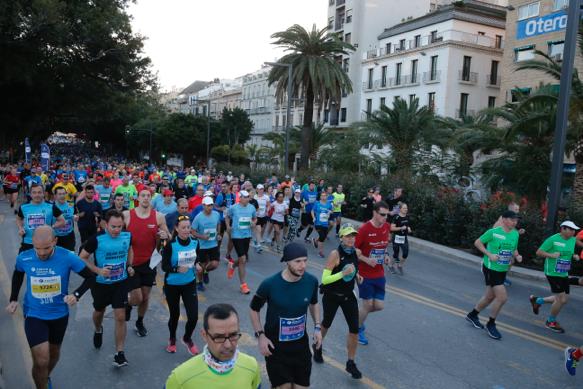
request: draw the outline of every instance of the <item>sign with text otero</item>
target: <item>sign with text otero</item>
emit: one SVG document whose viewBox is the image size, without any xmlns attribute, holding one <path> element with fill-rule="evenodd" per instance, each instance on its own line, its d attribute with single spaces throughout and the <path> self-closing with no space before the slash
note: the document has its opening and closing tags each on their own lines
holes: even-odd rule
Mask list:
<svg viewBox="0 0 583 389">
<path fill-rule="evenodd" d="M 565 10 L 563 10 L 544 16 L 531 18 L 517 22 L 517 26 L 516 39 L 519 40 L 562 30 L 566 29 L 568 16 Z"/>
</svg>

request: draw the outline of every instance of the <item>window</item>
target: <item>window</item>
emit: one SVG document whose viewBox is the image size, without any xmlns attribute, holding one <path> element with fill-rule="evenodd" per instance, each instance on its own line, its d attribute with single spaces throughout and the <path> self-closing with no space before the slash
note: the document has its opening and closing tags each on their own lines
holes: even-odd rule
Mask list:
<svg viewBox="0 0 583 389">
<path fill-rule="evenodd" d="M 391 52 L 391 43 L 389 42 L 388 44 L 387 42 L 385 48 L 386 54 L 390 54 Z"/>
<path fill-rule="evenodd" d="M 399 50 L 404 50 L 405 48 L 405 44 L 406 40 L 405 39 L 401 39 L 399 42 Z"/>
<path fill-rule="evenodd" d="M 286 128 L 286 120 L 287 118 L 285 114 L 283 117 L 282 115 L 282 127 L 285 128 Z"/>
<path fill-rule="evenodd" d="M 386 106 L 386 99 L 385 97 L 381 97 L 380 100 L 380 107 L 385 106 Z"/>
<path fill-rule="evenodd" d="M 328 29 L 332 30 L 333 28 L 334 22 L 334 18 L 330 18 L 328 22 Z"/>
<path fill-rule="evenodd" d="M 396 85 L 401 85 L 401 79 L 402 63 L 397 63 L 396 66 L 395 84 Z"/>
<path fill-rule="evenodd" d="M 345 42 L 350 44 L 351 42 L 351 33 L 346 33 L 348 34 L 345 34 L 344 40 Z"/>
<path fill-rule="evenodd" d="M 414 46 L 415 48 L 420 47 L 421 43 L 421 35 L 416 35 L 414 38 Z"/>
<path fill-rule="evenodd" d="M 518 101 L 520 97 L 530 95 L 531 88 L 516 88 L 510 91 L 511 95 L 511 100 L 512 102 L 516 102 Z"/>
<path fill-rule="evenodd" d="M 549 46 L 548 55 L 556 61 L 562 61 L 563 52 L 564 48 L 564 41 L 556 41 L 554 42 L 549 42 Z"/>
<path fill-rule="evenodd" d="M 438 40 L 437 35 L 437 30 L 435 30 L 430 32 L 430 43 L 433 43 L 437 41 Z"/>
<path fill-rule="evenodd" d="M 431 111 L 434 111 L 435 109 L 435 92 L 431 92 L 429 93 L 428 94 L 428 106 Z"/>
<path fill-rule="evenodd" d="M 458 117 L 461 118 L 465 117 L 467 113 L 467 109 L 469 94 L 465 93 L 461 93 L 460 96 L 459 114 Z"/>
<path fill-rule="evenodd" d="M 329 119 L 329 110 L 325 109 L 327 110 L 324 110 L 324 122 L 327 123 Z"/>
<path fill-rule="evenodd" d="M 409 97 L 409 105 L 411 105 L 416 98 L 416 95 L 414 94 L 410 94 Z"/>
<path fill-rule="evenodd" d="M 489 96 L 488 99 L 488 108 L 494 108 L 496 103 L 496 97 L 494 96 Z"/>
<path fill-rule="evenodd" d="M 386 87 L 387 85 L 387 66 L 382 66 L 381 71 L 381 87 Z"/>
<path fill-rule="evenodd" d="M 495 48 L 502 48 L 503 37 L 500 35 L 496 35 L 495 38 Z"/>
<path fill-rule="evenodd" d="M 436 80 L 437 76 L 437 66 L 438 56 L 433 56 L 431 57 L 430 66 L 430 80 Z"/>
<path fill-rule="evenodd" d="M 346 11 L 346 23 L 351 23 L 352 21 L 352 11 L 351 9 Z"/>
<path fill-rule="evenodd" d="M 347 113 L 347 109 L 345 108 L 341 108 L 340 117 L 340 121 L 342 122 L 346 122 Z"/>
<path fill-rule="evenodd" d="M 486 35 L 485 32 L 479 31 L 478 30 L 478 35 L 481 36 L 485 36 Z"/>
<path fill-rule="evenodd" d="M 535 2 L 528 4 L 518 7 L 518 20 L 521 20 L 537 16 L 539 15 L 540 2 Z"/>
<path fill-rule="evenodd" d="M 515 62 L 519 62 L 527 60 L 530 60 L 535 58 L 535 47 L 533 44 L 532 46 L 528 46 L 520 48 L 516 48 L 515 51 Z"/>
<path fill-rule="evenodd" d="M 489 78 L 489 85 L 498 85 L 498 73 L 499 61 L 497 61 L 493 60 L 492 62 L 491 60 L 491 68 Z"/>
<path fill-rule="evenodd" d="M 368 71 L 368 80 L 367 87 L 368 89 L 372 89 L 373 87 L 373 76 L 374 68 L 369 68 Z"/>
<path fill-rule="evenodd" d="M 367 118 L 369 118 L 372 112 L 372 99 L 367 99 L 366 110 Z"/>
<path fill-rule="evenodd" d="M 344 72 L 348 73 L 349 71 L 349 58 L 345 58 L 344 60 L 343 58 L 343 68 Z"/>
<path fill-rule="evenodd" d="M 418 64 L 418 60 L 416 59 L 411 61 L 411 78 L 410 80 L 412 84 L 417 83 L 417 78 Z"/>
<path fill-rule="evenodd" d="M 470 56 L 469 56 L 464 56 L 463 59 L 462 78 L 463 81 L 470 81 L 471 58 Z"/>
<path fill-rule="evenodd" d="M 554 5 L 553 10 L 559 10 L 565 8 L 569 7 L 568 6 L 569 1 L 567 0 L 554 0 Z"/>
</svg>

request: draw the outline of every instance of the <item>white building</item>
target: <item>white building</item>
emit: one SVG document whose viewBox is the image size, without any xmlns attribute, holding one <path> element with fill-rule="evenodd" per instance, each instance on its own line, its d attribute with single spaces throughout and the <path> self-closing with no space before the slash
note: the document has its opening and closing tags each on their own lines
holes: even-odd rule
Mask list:
<svg viewBox="0 0 583 389">
<path fill-rule="evenodd" d="M 328 121 L 329 125 L 347 126 L 356 121 L 361 120 L 362 81 L 361 62 L 364 54 L 370 50 L 379 49 L 378 33 L 385 28 L 409 19 L 418 17 L 436 10 L 441 6 L 453 2 L 449 0 L 328 0 L 328 24 L 330 31 L 340 34 L 343 40 L 354 45 L 357 50 L 349 55 L 342 56 L 337 59 L 348 73 L 353 85 L 353 93 L 343 96 L 339 110 L 332 107 Z M 506 6 L 508 0 L 484 0 L 489 3 Z"/>
<path fill-rule="evenodd" d="M 242 96 L 241 107 L 246 111 L 254 125 L 249 143 L 256 144 L 265 144 L 268 143 L 262 140 L 264 135 L 274 130 L 275 86 L 268 86 L 268 77 L 271 67 L 265 66 L 258 70 L 242 77 Z"/>
<path fill-rule="evenodd" d="M 242 78 L 240 77 L 233 80 L 227 79 L 216 79 L 208 86 L 188 96 L 188 100 L 189 112 L 195 115 L 200 115 L 207 116 L 210 103 L 210 116 L 215 119 L 220 119 L 222 112 L 224 108 L 232 109 L 236 107 L 241 107 L 241 96 Z"/>
<path fill-rule="evenodd" d="M 360 87 L 362 94 L 359 119 L 363 120 L 383 104 L 391 106 L 393 99 L 400 98 L 410 100 L 418 97 L 420 105 L 431 106 L 438 115 L 452 117 L 471 115 L 483 108 L 496 105 L 500 100 L 501 63 L 503 50 L 506 8 L 499 6 L 470 0 L 463 3 L 457 3 L 441 7 L 437 10 L 418 18 L 408 20 L 385 30 L 378 38 L 378 47 L 363 54 L 361 73 L 362 83 Z"/>
</svg>

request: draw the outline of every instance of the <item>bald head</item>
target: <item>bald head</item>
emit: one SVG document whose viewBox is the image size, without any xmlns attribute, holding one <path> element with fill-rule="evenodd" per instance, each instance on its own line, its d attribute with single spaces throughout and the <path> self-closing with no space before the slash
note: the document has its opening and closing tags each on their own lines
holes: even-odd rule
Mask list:
<svg viewBox="0 0 583 389">
<path fill-rule="evenodd" d="M 48 259 L 52 254 L 57 241 L 57 239 L 52 228 L 46 224 L 35 229 L 32 240 L 33 246 L 37 256 L 39 259 L 44 260 Z"/>
<path fill-rule="evenodd" d="M 40 242 L 43 241 L 51 241 L 55 239 L 55 236 L 54 231 L 50 226 L 46 225 L 43 225 L 36 228 L 33 234 L 33 242 L 36 240 Z"/>
</svg>

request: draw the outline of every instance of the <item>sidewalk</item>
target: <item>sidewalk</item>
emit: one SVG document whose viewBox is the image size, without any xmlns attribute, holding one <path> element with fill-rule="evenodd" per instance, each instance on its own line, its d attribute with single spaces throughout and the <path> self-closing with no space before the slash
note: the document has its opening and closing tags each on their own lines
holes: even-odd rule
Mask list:
<svg viewBox="0 0 583 389">
<path fill-rule="evenodd" d="M 475 264 L 477 268 L 479 267 L 482 262 L 482 258 L 478 256 L 471 254 L 461 250 L 451 248 L 415 237 L 410 236 L 408 237 L 410 248 L 420 252 L 423 252 L 445 257 L 443 259 L 453 260 L 457 260 Z M 540 271 L 514 266 L 508 273 L 510 276 L 519 278 L 546 282 L 546 277 L 542 271 Z M 346 218 L 342 219 L 356 226 L 360 227 L 362 222 Z"/>
</svg>

